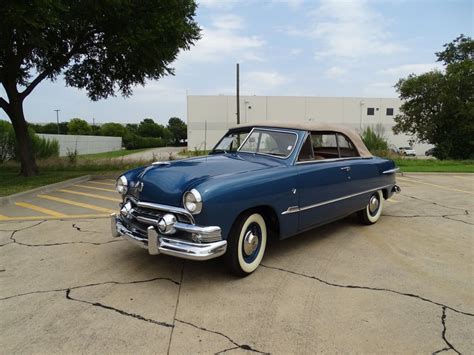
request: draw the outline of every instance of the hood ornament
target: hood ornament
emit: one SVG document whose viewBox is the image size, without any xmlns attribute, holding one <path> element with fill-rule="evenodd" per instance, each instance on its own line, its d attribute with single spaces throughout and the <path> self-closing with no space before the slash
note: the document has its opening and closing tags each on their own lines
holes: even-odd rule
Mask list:
<svg viewBox="0 0 474 355">
<path fill-rule="evenodd" d="M 172 164 L 168 161 L 155 161 L 157 162 L 153 162 L 152 165 L 155 166 L 164 166 Z"/>
</svg>

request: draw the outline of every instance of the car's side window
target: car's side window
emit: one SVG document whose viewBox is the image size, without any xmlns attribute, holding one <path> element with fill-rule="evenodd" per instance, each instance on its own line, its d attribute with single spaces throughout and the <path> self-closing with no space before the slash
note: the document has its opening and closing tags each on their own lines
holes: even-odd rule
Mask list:
<svg viewBox="0 0 474 355">
<path fill-rule="evenodd" d="M 332 159 L 339 158 L 339 154 L 336 137 L 336 133 L 326 133 L 312 132 L 311 137 L 313 145 L 314 157 L 316 160 L 327 159 Z"/>
<path fill-rule="evenodd" d="M 339 149 L 340 157 L 343 158 L 351 157 L 355 157 L 359 156 L 358 152 L 357 151 L 352 143 L 348 138 L 343 135 L 338 133 L 337 136 L 337 140 Z"/>
<path fill-rule="evenodd" d="M 314 160 L 314 155 L 313 148 L 310 135 L 308 135 L 305 141 L 302 146 L 298 157 L 298 161 L 309 161 Z"/>
</svg>

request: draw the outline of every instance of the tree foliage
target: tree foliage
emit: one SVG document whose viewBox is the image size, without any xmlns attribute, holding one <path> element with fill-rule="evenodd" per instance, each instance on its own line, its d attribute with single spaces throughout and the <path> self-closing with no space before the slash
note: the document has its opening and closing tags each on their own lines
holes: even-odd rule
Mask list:
<svg viewBox="0 0 474 355">
<path fill-rule="evenodd" d="M 403 102 L 400 108 L 400 114 L 395 117 L 394 133 L 405 133 L 416 136 L 419 141 L 436 145 L 435 155 L 441 159 L 472 159 L 474 155 L 474 41 L 469 37 L 461 35 L 452 42 L 444 45 L 444 50 L 436 53 L 438 60 L 444 63 L 445 67 L 444 72 L 438 71 L 432 71 L 419 75 L 410 75 L 406 78 L 400 79 L 395 86 Z"/>
<path fill-rule="evenodd" d="M 100 128 L 100 134 L 104 136 L 122 137 L 123 138 L 128 133 L 126 127 L 118 123 L 104 123 Z"/>
<path fill-rule="evenodd" d="M 92 132 L 92 127 L 85 120 L 78 118 L 74 118 L 69 121 L 68 126 L 68 134 L 73 135 L 90 135 Z"/>
<path fill-rule="evenodd" d="M 172 135 L 174 142 L 174 144 L 179 145 L 181 141 L 185 140 L 187 137 L 187 124 L 177 117 L 173 117 L 169 119 L 168 124 L 168 128 Z"/>
<path fill-rule="evenodd" d="M 46 0 L 28 1 L 5 0 L 1 2 L 0 41 L 0 81 L 6 91 L 6 97 L 0 97 L 0 106 L 7 114 L 12 122 L 19 145 L 22 170 L 23 175 L 35 175 L 37 170 L 23 109 L 24 99 L 45 79 L 53 80 L 62 74 L 68 86 L 85 89 L 92 101 L 113 96 L 118 90 L 124 96 L 131 96 L 133 86 L 145 84 L 147 80 L 155 80 L 174 73 L 170 65 L 176 58 L 180 50 L 188 50 L 200 37 L 200 30 L 194 19 L 197 4 L 192 0 L 152 0 L 130 1 L 108 0 L 86 1 Z"/>
</svg>

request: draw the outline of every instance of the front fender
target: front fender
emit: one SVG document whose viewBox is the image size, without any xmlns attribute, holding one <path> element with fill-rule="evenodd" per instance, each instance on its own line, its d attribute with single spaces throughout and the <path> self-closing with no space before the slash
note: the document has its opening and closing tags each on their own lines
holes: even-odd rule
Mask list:
<svg viewBox="0 0 474 355">
<path fill-rule="evenodd" d="M 298 206 L 298 197 L 296 191 L 296 171 L 293 166 L 284 166 L 251 173 L 226 176 L 210 179 L 196 187 L 203 197 L 203 210 L 200 214 L 195 216 L 197 225 L 217 225 L 221 227 L 223 238 L 227 238 L 234 222 L 239 215 L 246 210 L 260 206 L 267 206 L 272 208 L 278 217 L 280 225 L 280 232 L 284 235 L 295 234 L 297 227 L 297 221 L 287 221 L 286 219 L 294 217 L 288 215 L 282 224 L 282 213 L 290 206 Z"/>
</svg>

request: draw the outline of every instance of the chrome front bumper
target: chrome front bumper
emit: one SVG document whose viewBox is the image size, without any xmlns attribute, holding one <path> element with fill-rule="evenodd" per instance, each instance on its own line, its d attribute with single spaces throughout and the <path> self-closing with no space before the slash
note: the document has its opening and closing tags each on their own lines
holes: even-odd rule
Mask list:
<svg viewBox="0 0 474 355">
<path fill-rule="evenodd" d="M 206 243 L 195 243 L 172 238 L 168 236 L 158 234 L 154 226 L 149 226 L 147 230 L 147 239 L 135 234 L 125 226 L 120 217 L 116 214 L 111 214 L 111 229 L 113 238 L 121 236 L 126 239 L 142 248 L 147 249 L 150 255 L 164 254 L 191 260 L 208 260 L 222 255 L 226 252 L 227 244 L 227 240 L 222 240 Z M 183 224 L 183 230 L 190 232 L 203 233 L 209 232 L 216 233 L 216 227 L 201 227 L 193 225 Z"/>
</svg>

